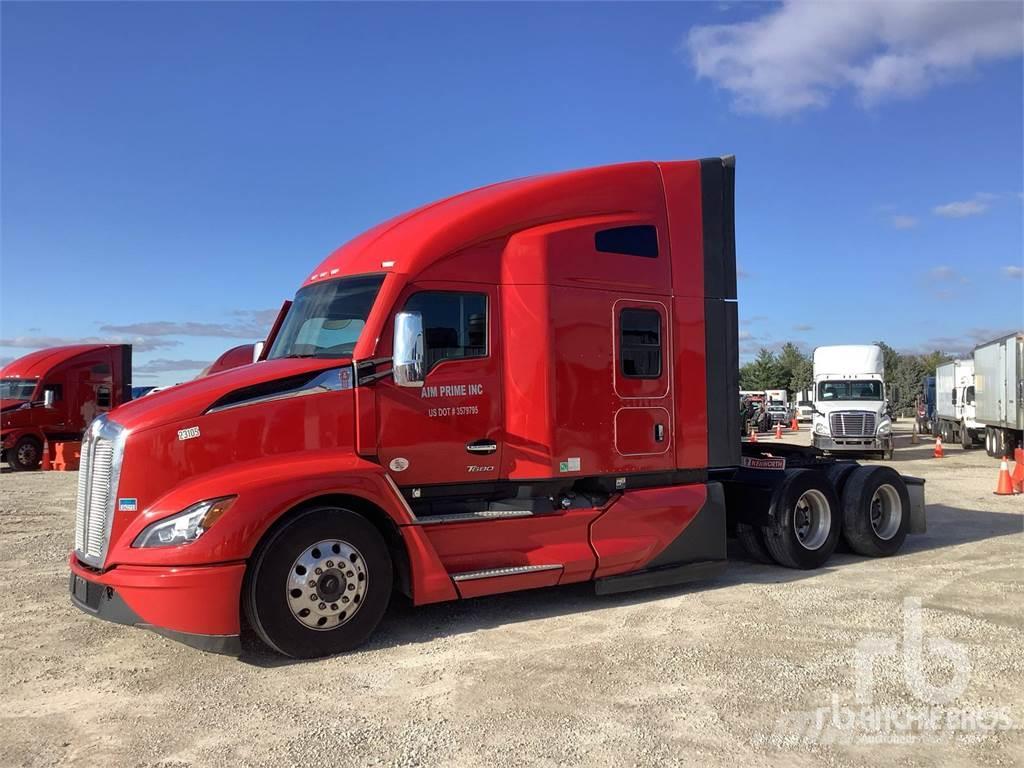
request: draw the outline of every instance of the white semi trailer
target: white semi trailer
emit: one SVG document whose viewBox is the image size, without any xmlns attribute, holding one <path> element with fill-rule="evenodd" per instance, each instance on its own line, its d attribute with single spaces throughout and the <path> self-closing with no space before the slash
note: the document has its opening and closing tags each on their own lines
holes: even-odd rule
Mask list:
<svg viewBox="0 0 1024 768">
<path fill-rule="evenodd" d="M 937 428 L 943 440 L 948 443 L 959 442 L 964 449 L 970 448 L 983 437 L 984 427 L 976 421 L 974 370 L 974 359 L 952 360 L 937 367 L 935 375 Z"/>
<path fill-rule="evenodd" d="M 817 347 L 813 355 L 814 395 L 813 441 L 816 448 L 831 453 L 873 454 L 883 458 L 892 456 L 892 423 L 887 413 L 884 378 L 884 356 L 878 345 L 838 345 Z"/>
<path fill-rule="evenodd" d="M 1001 457 L 1012 456 L 1014 449 L 1024 443 L 1024 332 L 1018 332 L 978 346 L 974 351 L 975 395 L 976 421 L 985 431 L 985 442 L 986 450 L 990 456 Z"/>
</svg>

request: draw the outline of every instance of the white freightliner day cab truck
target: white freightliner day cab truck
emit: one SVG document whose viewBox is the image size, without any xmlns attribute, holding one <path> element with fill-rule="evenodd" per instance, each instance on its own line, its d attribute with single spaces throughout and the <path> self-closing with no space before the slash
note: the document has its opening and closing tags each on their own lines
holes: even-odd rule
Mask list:
<svg viewBox="0 0 1024 768">
<path fill-rule="evenodd" d="M 813 443 L 815 447 L 828 453 L 873 454 L 883 458 L 891 458 L 893 449 L 891 420 L 886 413 L 883 352 L 878 345 L 835 345 L 815 348 L 813 359 L 814 395 Z"/>
<path fill-rule="evenodd" d="M 974 361 L 969 359 L 951 361 L 936 368 L 936 411 L 939 433 L 944 441 L 948 443 L 959 442 L 964 449 L 972 447 L 982 436 L 984 427 L 976 421 L 974 373 Z"/>
<path fill-rule="evenodd" d="M 985 431 L 984 437 L 987 454 L 996 457 L 1012 457 L 1014 449 L 1024 444 L 1024 332 L 1020 331 L 975 347 L 974 355 L 976 421 Z"/>
</svg>

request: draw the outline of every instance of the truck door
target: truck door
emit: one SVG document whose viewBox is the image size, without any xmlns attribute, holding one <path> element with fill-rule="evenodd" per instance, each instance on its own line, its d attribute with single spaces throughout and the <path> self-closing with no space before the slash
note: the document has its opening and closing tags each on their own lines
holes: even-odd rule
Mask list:
<svg viewBox="0 0 1024 768">
<path fill-rule="evenodd" d="M 614 446 L 618 454 L 635 464 L 638 472 L 669 468 L 675 463 L 672 452 L 673 432 L 672 400 L 670 393 L 672 355 L 669 316 L 666 304 L 660 301 L 626 299 L 616 301 L 613 308 L 614 389 L 618 407 L 614 417 Z"/>
<path fill-rule="evenodd" d="M 426 376 L 422 388 L 397 386 L 391 378 L 382 379 L 377 386 L 378 420 L 378 455 L 400 487 L 491 481 L 498 477 L 502 439 L 501 362 L 498 348 L 496 292 L 492 286 L 468 283 L 432 283 L 414 285 L 395 309 L 422 313 Z"/>
</svg>

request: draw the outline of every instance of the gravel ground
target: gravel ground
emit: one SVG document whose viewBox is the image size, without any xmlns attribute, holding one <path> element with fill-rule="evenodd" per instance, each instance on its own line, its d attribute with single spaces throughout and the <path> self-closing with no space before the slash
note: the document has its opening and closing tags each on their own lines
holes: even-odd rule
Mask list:
<svg viewBox="0 0 1024 768">
<path fill-rule="evenodd" d="M 873 561 L 839 553 L 824 570 L 806 574 L 744 561 L 739 550 L 726 576 L 712 583 L 598 598 L 583 584 L 418 609 L 393 606 L 371 644 L 360 652 L 315 662 L 291 663 L 269 655 L 250 642 L 241 659 L 206 655 L 145 631 L 96 621 L 73 609 L 67 597 L 65 558 L 71 544 L 76 473 L 4 474 L 0 480 L 0 765 L 162 766 L 249 765 L 677 765 L 1006 765 L 1024 761 L 1024 586 L 1022 582 L 1022 498 L 993 496 L 998 465 L 981 452 L 949 447 L 943 461 L 931 459 L 931 445 L 910 446 L 904 433 L 894 463 L 903 472 L 927 478 L 929 533 L 911 538 L 900 557 Z M 870 727 L 848 725 L 853 713 L 928 713 L 938 718 L 904 744 L 879 743 Z M 875 663 L 871 709 L 855 701 L 854 649 L 870 638 L 891 639 L 898 650 Z M 914 615 L 904 611 L 904 598 L 920 599 L 925 683 L 908 684 L 904 660 L 912 659 Z M 940 688 L 952 680 L 952 699 L 929 710 L 926 684 Z M 955 668 L 947 658 L 962 651 L 965 659 Z M 955 645 L 943 657 L 942 637 Z"/>
</svg>

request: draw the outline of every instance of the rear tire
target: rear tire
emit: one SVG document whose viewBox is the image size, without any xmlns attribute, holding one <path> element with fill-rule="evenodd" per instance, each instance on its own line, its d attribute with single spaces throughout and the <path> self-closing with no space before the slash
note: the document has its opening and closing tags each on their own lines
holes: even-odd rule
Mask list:
<svg viewBox="0 0 1024 768">
<path fill-rule="evenodd" d="M 841 533 L 840 505 L 833 486 L 822 472 L 806 469 L 787 470 L 785 479 L 774 493 L 770 508 L 772 523 L 762 529 L 766 546 L 775 562 L 787 567 L 806 570 L 821 567 L 833 553 Z"/>
<path fill-rule="evenodd" d="M 868 557 L 880 557 L 894 555 L 901 547 L 909 530 L 910 518 L 910 501 L 906 485 L 898 473 L 887 465 L 857 468 L 848 479 L 842 497 L 842 528 L 845 539 L 854 552 Z"/>
<path fill-rule="evenodd" d="M 392 593 L 393 573 L 391 557 L 383 537 L 367 519 L 352 511 L 331 507 L 318 507 L 304 512 L 280 527 L 261 545 L 251 563 L 244 590 L 244 606 L 249 623 L 264 643 L 281 654 L 295 658 L 313 658 L 341 653 L 357 647 L 367 640 L 384 614 Z"/>
<path fill-rule="evenodd" d="M 6 452 L 9 465 L 14 471 L 31 471 L 39 468 L 42 458 L 42 446 L 38 439 L 29 435 L 25 435 L 17 440 L 12 449 Z"/>
<path fill-rule="evenodd" d="M 737 523 L 736 533 L 737 537 L 747 554 L 755 561 L 766 564 L 774 564 L 775 562 L 765 544 L 763 531 L 760 527 L 748 525 L 744 523 Z"/>
</svg>

